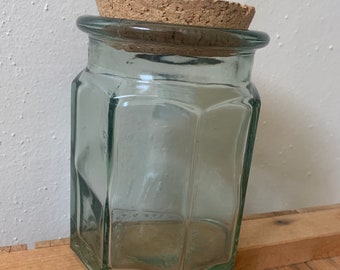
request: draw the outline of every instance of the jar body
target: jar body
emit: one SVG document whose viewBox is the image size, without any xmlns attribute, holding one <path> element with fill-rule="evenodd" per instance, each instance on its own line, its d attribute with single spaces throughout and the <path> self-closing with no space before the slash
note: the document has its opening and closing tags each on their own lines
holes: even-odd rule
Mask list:
<svg viewBox="0 0 340 270">
<path fill-rule="evenodd" d="M 232 269 L 234 262 L 249 170 L 260 104 L 260 100 L 255 88 L 249 81 L 254 52 L 218 57 L 190 57 L 130 52 L 115 48 L 107 41 L 90 38 L 88 67 L 74 80 L 72 87 L 71 206 L 71 246 L 88 268 L 93 270 L 106 269 L 174 269 L 181 270 L 204 269 Z"/>
</svg>

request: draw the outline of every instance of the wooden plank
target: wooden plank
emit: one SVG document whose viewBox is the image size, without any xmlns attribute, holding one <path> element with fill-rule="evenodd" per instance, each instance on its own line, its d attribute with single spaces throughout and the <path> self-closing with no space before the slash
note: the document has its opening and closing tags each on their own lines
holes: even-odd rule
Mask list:
<svg viewBox="0 0 340 270">
<path fill-rule="evenodd" d="M 296 264 L 294 265 L 281 267 L 273 269 L 271 270 L 312 270 L 311 268 L 304 263 L 300 264 Z"/>
<path fill-rule="evenodd" d="M 241 249 L 246 248 L 252 248 L 258 246 L 262 246 L 290 242 L 299 239 L 308 239 L 316 237 L 340 234 L 340 207 L 336 208 L 326 209 L 314 212 L 298 212 L 291 214 L 280 216 L 272 216 L 264 218 L 252 219 L 246 220 L 242 223 L 239 248 Z"/>
<path fill-rule="evenodd" d="M 261 247 L 250 248 L 246 250 L 239 250 L 237 255 L 236 270 L 260 270 L 294 264 L 319 258 L 324 258 L 332 256 L 338 256 L 340 253 L 340 235 L 335 236 L 319 237 L 308 239 L 297 240 L 293 242 Z"/>
<path fill-rule="evenodd" d="M 340 256 L 340 208 L 338 204 L 337 206 L 326 208 L 319 208 L 313 211 L 302 210 L 280 216 L 272 215 L 268 217 L 263 217 L 245 220 L 242 225 L 236 262 L 236 270 L 259 270 L 306 262 L 314 259 Z"/>
<path fill-rule="evenodd" d="M 320 264 L 325 267 L 330 267 L 336 265 L 336 269 L 340 269 L 340 259 L 336 258 L 331 258 L 328 262 L 303 263 L 305 262 L 321 258 L 340 256 L 340 208 L 338 204 L 337 206 L 320 208 L 310 211 L 306 210 L 286 211 L 280 215 L 272 213 L 266 216 L 262 214 L 252 219 L 247 219 L 243 220 L 235 269 L 238 270 L 259 270 L 268 269 L 291 270 L 311 270 L 311 266 L 319 267 Z M 45 241 L 36 244 L 36 250 L 22 251 L 13 252 L 14 250 L 27 249 L 27 245 L 21 245 L 13 247 L 7 247 L 0 249 L 0 269 L 10 270 L 27 269 L 35 270 L 38 269 L 63 269 L 81 270 L 85 269 L 82 264 L 69 247 L 69 239 L 57 239 L 59 240 Z M 287 266 L 283 268 L 278 268 L 282 266 Z"/>
<path fill-rule="evenodd" d="M 329 259 L 331 260 L 337 264 L 338 266 L 339 264 L 339 270 L 340 268 L 340 257 L 334 257 Z"/>
<path fill-rule="evenodd" d="M 244 215 L 243 217 L 243 221 L 248 220 L 252 220 L 256 219 L 265 218 L 281 216 L 293 214 L 299 213 L 299 211 L 297 210 L 287 210 L 283 211 L 273 212 L 260 213 L 248 215 Z"/>
<path fill-rule="evenodd" d="M 70 243 L 70 239 L 68 238 L 60 238 L 62 239 L 51 240 L 43 241 L 35 243 L 35 247 L 36 249 L 40 248 L 44 248 L 56 246 L 63 245 L 69 245 Z"/>
<path fill-rule="evenodd" d="M 21 244 L 19 245 L 3 247 L 0 247 L 0 255 L 2 254 L 15 252 L 20 251 L 27 250 L 27 245 L 25 244 Z"/>
<path fill-rule="evenodd" d="M 299 213 L 303 213 L 316 212 L 326 210 L 334 209 L 338 209 L 340 208 L 340 204 L 334 204 L 330 205 L 326 205 L 313 207 L 296 209 L 297 210 L 287 210 L 271 212 L 260 213 L 247 215 L 244 215 L 243 220 L 255 219 L 273 217 L 282 216 Z"/>
<path fill-rule="evenodd" d="M 338 270 L 340 269 L 340 265 L 333 261 L 334 260 L 328 259 L 322 259 L 324 260 L 319 260 L 311 261 L 306 263 L 311 269 L 316 270 Z"/>
<path fill-rule="evenodd" d="M 22 270 L 26 269 L 35 270 L 46 270 L 44 269 L 53 270 L 87 270 L 80 261 L 75 255 L 68 245 L 63 245 L 46 248 L 41 248 L 33 250 L 21 251 L 16 252 L 5 255 L 0 255 L 0 270 Z"/>
</svg>

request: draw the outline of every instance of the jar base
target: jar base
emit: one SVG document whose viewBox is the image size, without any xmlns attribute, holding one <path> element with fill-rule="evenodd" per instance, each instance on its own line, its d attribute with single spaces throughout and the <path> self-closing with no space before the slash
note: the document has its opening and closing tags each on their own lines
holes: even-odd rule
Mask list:
<svg viewBox="0 0 340 270">
<path fill-rule="evenodd" d="M 149 260 L 149 265 L 146 265 L 145 262 L 141 265 L 134 264 L 129 267 L 123 266 L 122 265 L 116 266 L 109 266 L 103 262 L 95 255 L 93 250 L 82 238 L 75 234 L 71 236 L 71 248 L 81 260 L 88 270 L 110 270 L 108 269 L 117 270 L 125 269 L 127 268 L 137 270 L 154 270 L 159 269 L 159 260 L 162 260 L 159 257 L 155 258 L 153 262 Z M 234 260 L 232 259 L 231 261 L 223 263 L 201 267 L 195 266 L 191 267 L 187 265 L 178 270 L 234 270 Z M 169 269 L 173 269 L 170 265 Z"/>
<path fill-rule="evenodd" d="M 86 267 L 87 269 L 92 270 L 108 270 L 109 268 L 102 265 L 102 264 L 99 259 L 94 256 L 93 251 L 86 243 L 85 241 L 81 239 L 78 235 L 74 234 L 75 235 L 71 235 L 71 242 L 70 246 L 71 248 Z"/>
</svg>

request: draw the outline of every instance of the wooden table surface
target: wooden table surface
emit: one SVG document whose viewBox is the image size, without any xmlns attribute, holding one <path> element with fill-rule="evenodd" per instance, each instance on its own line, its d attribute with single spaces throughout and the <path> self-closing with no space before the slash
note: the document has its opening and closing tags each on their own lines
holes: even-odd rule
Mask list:
<svg viewBox="0 0 340 270">
<path fill-rule="evenodd" d="M 269 213 L 247 217 L 243 220 L 236 262 L 235 270 L 336 270 L 340 270 L 340 204 L 325 207 L 273 213 Z M 35 249 L 27 250 L 26 244 L 0 248 L 0 270 L 86 270 L 84 266 L 69 247 L 69 239 L 57 240 L 45 241 L 37 243 Z"/>
</svg>

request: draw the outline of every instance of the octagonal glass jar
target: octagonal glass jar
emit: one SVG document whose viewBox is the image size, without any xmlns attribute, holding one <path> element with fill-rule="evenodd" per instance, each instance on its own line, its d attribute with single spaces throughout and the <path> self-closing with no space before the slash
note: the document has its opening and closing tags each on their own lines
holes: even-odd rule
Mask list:
<svg viewBox="0 0 340 270">
<path fill-rule="evenodd" d="M 88 65 L 73 81 L 72 89 L 71 192 L 71 247 L 90 270 L 111 269 L 180 270 L 209 269 L 228 270 L 233 268 L 260 105 L 260 99 L 256 89 L 250 80 L 255 49 L 267 45 L 269 37 L 261 32 L 221 29 L 110 19 L 92 16 L 81 16 L 77 22 L 78 27 L 89 35 Z"/>
</svg>

